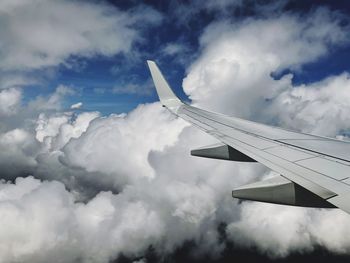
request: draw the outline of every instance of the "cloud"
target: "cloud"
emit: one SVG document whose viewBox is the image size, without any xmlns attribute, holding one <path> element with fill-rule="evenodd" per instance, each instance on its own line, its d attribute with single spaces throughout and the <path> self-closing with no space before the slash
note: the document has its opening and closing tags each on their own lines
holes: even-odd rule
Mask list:
<svg viewBox="0 0 350 263">
<path fill-rule="evenodd" d="M 257 118 L 262 108 L 269 104 L 269 100 L 278 94 L 284 89 L 290 88 L 292 75 L 285 75 L 278 81 L 271 77 L 271 73 L 288 68 L 299 68 L 305 64 L 316 60 L 325 55 L 330 46 L 336 46 L 348 41 L 348 35 L 346 31 L 341 25 L 341 21 L 326 9 L 320 8 L 307 16 L 283 15 L 277 18 L 252 20 L 247 19 L 239 23 L 232 24 L 228 21 L 214 23 L 207 27 L 200 40 L 201 45 L 204 50 L 203 55 L 192 64 L 188 70 L 189 73 L 183 82 L 185 91 L 195 103 L 201 102 L 197 105 L 205 105 L 225 113 Z"/>
<path fill-rule="evenodd" d="M 349 37 L 345 29 L 341 25 L 341 20 L 325 9 L 321 8 L 316 10 L 306 18 L 293 15 L 283 15 L 277 18 L 258 20 L 247 19 L 239 24 L 232 25 L 229 21 L 214 23 L 209 26 L 201 37 L 201 42 L 204 49 L 203 54 L 197 61 L 190 66 L 189 73 L 183 82 L 185 91 L 195 103 L 215 110 L 285 127 L 335 137 L 341 129 L 347 130 L 349 97 L 347 92 L 350 81 L 348 73 L 329 77 L 313 84 L 294 87 L 292 83 L 293 74 L 285 74 L 279 79 L 274 79 L 270 74 L 285 69 L 302 70 L 302 66 L 323 57 L 331 47 L 346 43 Z"/>
<path fill-rule="evenodd" d="M 159 56 L 160 57 L 164 57 L 162 58 L 167 59 L 171 58 L 172 64 L 177 63 L 181 65 L 186 65 L 190 64 L 190 63 L 195 56 L 195 53 L 193 49 L 189 43 L 180 38 L 175 42 L 170 42 L 164 45 L 164 47 L 160 49 Z"/>
<path fill-rule="evenodd" d="M 0 115 L 14 115 L 20 106 L 22 95 L 21 91 L 15 88 L 11 88 L 9 89 L 5 89 L 1 91 L 0 92 Z"/>
<path fill-rule="evenodd" d="M 32 134 L 22 129 L 17 128 L 7 132 L 0 134 L 0 148 L 3 149 L 0 154 L 1 178 L 8 179 L 12 179 L 22 174 L 26 171 L 32 171 L 37 164 L 35 157 L 38 152 L 38 146 L 37 142 L 33 138 Z"/>
<path fill-rule="evenodd" d="M 82 102 L 78 102 L 78 103 L 73 104 L 69 107 L 72 109 L 78 109 L 82 107 L 83 105 L 83 103 Z"/>
<path fill-rule="evenodd" d="M 121 52 L 125 53 L 129 52 L 134 42 L 141 40 L 139 32 L 134 26 L 140 21 L 145 25 L 160 23 L 161 15 L 151 8 L 134 8 L 128 12 L 124 12 L 113 6 L 106 3 L 98 4 L 91 1 L 69 1 L 65 0 L 53 1 L 36 0 L 31 2 L 25 1 L 1 1 L 0 8 L 2 14 L 1 19 L 0 33 L 3 40 L 0 49 L 1 56 L 0 69 L 5 70 L 29 70 L 60 65 L 65 65 L 69 67 L 74 63 L 74 57 L 89 58 L 98 55 L 111 56 Z"/>
<path fill-rule="evenodd" d="M 41 142 L 43 142 L 53 150 L 57 150 L 60 149 L 67 144 L 68 141 L 72 138 L 76 138 L 81 136 L 83 132 L 85 132 L 89 125 L 91 121 L 99 116 L 99 112 L 85 112 L 75 116 L 70 112 L 66 112 L 68 113 L 60 114 L 48 117 L 44 114 L 40 114 L 37 121 L 36 132 L 36 139 Z"/>
<path fill-rule="evenodd" d="M 46 262 L 50 258 L 59 257 L 59 262 L 71 262 L 77 260 L 85 262 L 108 262 L 111 257 L 118 255 L 121 251 L 132 254 L 144 249 L 162 234 L 163 229 L 158 217 L 147 204 L 141 201 L 132 201 L 124 200 L 122 196 L 114 195 L 109 192 L 102 192 L 86 204 L 76 203 L 73 195 L 65 189 L 63 184 L 56 182 L 42 182 L 32 177 L 17 178 L 15 184 L 1 183 L 0 187 L 1 191 L 0 209 L 2 216 L 0 220 L 3 227 L 1 239 L 0 252 L 2 256 L 0 262 L 19 261 L 24 262 Z"/>
<path fill-rule="evenodd" d="M 249 247 L 257 247 L 262 253 L 266 253 L 272 257 L 284 257 L 295 251 L 300 252 L 309 252 L 313 250 L 318 246 L 323 246 L 337 253 L 349 253 L 350 243 L 344 237 L 344 233 L 350 232 L 350 223 L 348 214 L 339 210 L 330 210 L 314 209 L 255 203 L 246 203 L 242 208 L 241 220 L 229 224 L 227 231 L 231 239 L 237 243 Z"/>
<path fill-rule="evenodd" d="M 30 101 L 29 106 L 31 108 L 33 108 L 39 110 L 52 110 L 56 109 L 57 110 L 61 108 L 62 99 L 66 96 L 69 95 L 73 95 L 75 92 L 73 88 L 63 85 L 59 85 L 56 89 L 54 93 L 47 97 L 43 97 L 39 96 L 35 98 L 36 99 Z"/>
<path fill-rule="evenodd" d="M 4 228 L 2 234 L 3 251 L 1 261 L 6 262 L 13 260 L 31 262 L 44 262 L 58 254 L 62 262 L 71 262 L 78 258 L 85 262 L 107 262 L 122 253 L 132 257 L 141 255 L 152 243 L 160 253 L 171 252 L 185 241 L 195 237 L 205 250 L 210 247 L 215 251 L 215 244 L 218 238 L 215 229 L 215 225 L 210 218 L 214 218 L 218 207 L 225 207 L 233 202 L 230 196 L 226 194 L 232 186 L 226 182 L 231 177 L 231 173 L 223 173 L 223 167 L 226 171 L 233 166 L 227 163 L 219 168 L 216 162 L 204 163 L 200 166 L 192 166 L 193 162 L 189 156 L 184 154 L 187 150 L 186 144 L 188 140 L 204 136 L 191 130 L 191 138 L 185 135 L 186 140 L 178 147 L 163 151 L 154 151 L 151 163 L 157 166 L 160 171 L 168 171 L 157 175 L 154 179 L 140 178 L 131 183 L 118 194 L 113 194 L 109 192 L 101 192 L 85 203 L 77 202 L 76 195 L 72 192 L 65 190 L 64 185 L 56 181 L 40 181 L 31 177 L 23 178 L 17 178 L 15 184 L 8 183 L 0 186 L 0 196 L 5 198 L 0 199 L 0 211 L 7 216 L 1 217 L 1 222 L 8 230 L 17 225 L 16 231 L 8 232 Z M 197 183 L 207 169 L 214 171 L 212 167 L 216 167 L 217 174 L 209 175 L 212 179 L 208 186 L 207 182 Z M 185 155 L 187 160 L 187 170 L 179 177 L 177 171 L 171 167 L 183 161 Z M 172 122 L 179 122 L 169 118 L 169 114 L 156 104 L 149 107 L 153 110 L 158 109 L 161 116 Z M 139 157 L 135 156 L 134 161 L 150 158 L 146 152 Z M 116 165 L 115 176 L 120 176 L 123 168 Z M 225 187 L 226 191 L 217 196 L 216 190 Z M 169 152 L 174 155 L 175 151 L 180 151 L 174 158 L 169 159 Z M 105 156 L 115 153 L 106 147 Z M 94 157 L 99 156 L 98 152 L 90 152 Z M 114 158 L 120 158 L 121 154 L 115 154 Z M 93 129 L 85 132 L 94 134 Z M 136 149 L 127 153 L 137 153 Z M 160 158 L 168 161 L 160 162 Z M 139 171 L 136 166 L 134 173 Z M 210 230 L 204 231 L 210 225 Z M 252 170 L 246 166 L 247 171 Z M 114 130 L 109 130 L 106 135 Z M 139 145 L 139 149 L 145 146 Z M 23 209 L 18 208 L 23 205 Z"/>
<path fill-rule="evenodd" d="M 165 55 L 168 56 L 172 56 L 180 54 L 186 51 L 186 47 L 182 44 L 176 43 L 168 43 L 162 50 L 161 52 Z"/>
<path fill-rule="evenodd" d="M 279 120 L 280 125 L 297 130 L 301 130 L 304 132 L 319 134 L 334 137 L 338 135 L 343 135 L 347 136 L 346 132 L 349 128 L 349 109 L 350 97 L 348 92 L 350 88 L 350 78 L 349 73 L 345 72 L 337 76 L 331 76 L 321 81 L 307 85 L 302 85 L 287 89 L 271 100 L 271 104 L 266 109 L 266 115 L 270 115 L 270 118 L 274 118 Z M 274 111 L 278 109 L 278 113 Z"/>
<path fill-rule="evenodd" d="M 136 83 L 132 83 L 122 84 L 116 86 L 110 91 L 114 94 L 127 94 L 131 95 L 150 96 L 154 91 L 153 84 L 149 78 L 146 82 L 140 84 Z M 100 90 L 96 91 L 99 92 Z"/>
<path fill-rule="evenodd" d="M 184 125 L 180 120 L 169 123 L 168 119 L 170 115 L 160 110 L 159 104 L 153 104 L 147 106 L 141 105 L 136 109 L 125 117 L 116 115 L 105 118 L 98 119 L 90 123 L 86 132 L 76 140 L 72 140 L 63 148 L 64 156 L 61 160 L 67 165 L 74 167 L 81 167 L 90 172 L 101 172 L 105 178 L 109 180 L 111 184 L 117 186 L 126 182 L 136 180 L 139 178 L 147 178 L 151 179 L 155 176 L 154 172 L 148 161 L 148 154 L 152 151 L 162 151 L 166 146 L 173 145 L 177 140 L 178 135 Z M 142 129 L 141 133 L 135 133 L 134 129 Z"/>
<path fill-rule="evenodd" d="M 173 10 L 173 14 L 176 18 L 176 22 L 180 24 L 188 24 L 192 21 L 198 19 L 198 14 L 204 12 L 211 15 L 215 15 L 219 17 L 225 17 L 229 14 L 234 10 L 239 9 L 243 7 L 243 1 L 239 0 L 228 0 L 208 1 L 202 2 L 204 1 L 197 0 L 186 2 L 176 0 L 170 2 L 169 8 Z M 256 4 L 253 0 L 253 5 L 257 5 Z"/>
<path fill-rule="evenodd" d="M 39 84 L 40 80 L 30 76 L 28 76 L 28 74 L 21 72 L 22 73 L 17 72 L 13 73 L 6 72 L 2 74 L 0 73 L 1 78 L 0 79 L 0 89 L 19 88 L 23 86 L 30 85 Z"/>
</svg>

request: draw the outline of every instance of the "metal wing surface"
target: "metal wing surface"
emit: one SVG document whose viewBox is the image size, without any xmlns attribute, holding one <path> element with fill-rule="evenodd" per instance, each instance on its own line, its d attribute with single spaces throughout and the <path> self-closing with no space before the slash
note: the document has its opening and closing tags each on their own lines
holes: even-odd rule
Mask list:
<svg viewBox="0 0 350 263">
<path fill-rule="evenodd" d="M 245 199 L 264 201 L 283 204 L 294 204 L 305 206 L 328 207 L 338 207 L 350 214 L 350 143 L 329 138 L 296 132 L 257 123 L 200 109 L 186 104 L 180 101 L 173 92 L 157 66 L 153 61 L 147 61 L 158 94 L 161 102 L 168 110 L 221 141 L 223 146 L 227 146 L 250 159 L 254 160 L 279 173 L 283 178 L 262 183 L 256 183 L 248 187 L 244 186 L 233 191 L 233 196 Z M 287 192 L 286 187 L 289 183 L 293 183 L 294 199 L 293 203 L 283 201 L 283 195 Z M 313 196 L 322 200 L 321 205 L 308 205 Z M 262 193 L 255 189 L 264 189 Z M 296 196 L 297 191 L 303 193 Z M 249 193 L 253 193 L 251 198 Z"/>
</svg>

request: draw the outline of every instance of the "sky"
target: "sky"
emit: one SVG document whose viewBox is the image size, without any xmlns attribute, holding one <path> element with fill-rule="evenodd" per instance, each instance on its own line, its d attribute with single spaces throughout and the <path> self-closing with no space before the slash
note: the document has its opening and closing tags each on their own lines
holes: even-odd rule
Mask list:
<svg viewBox="0 0 350 263">
<path fill-rule="evenodd" d="M 277 175 L 262 165 L 203 159 L 190 156 L 191 149 L 215 143 L 214 139 L 167 112 L 159 103 L 146 64 L 147 59 L 155 60 L 177 94 L 185 101 L 205 109 L 299 131 L 348 140 L 350 127 L 350 7 L 347 1 L 249 1 L 233 0 L 201 1 L 164 1 L 2 0 L 0 6 L 0 262 L 222 262 L 248 260 L 252 262 L 293 262 L 297 261 L 342 262 L 350 259 L 350 216 L 338 209 L 315 209 L 266 204 L 255 202 L 241 202 L 231 197 L 231 191 L 236 187 Z"/>
<path fill-rule="evenodd" d="M 182 91 L 182 80 L 188 68 L 200 54 L 200 37 L 208 26 L 216 21 L 225 20 L 239 21 L 249 18 L 264 18 L 274 16 L 281 12 L 294 12 L 305 13 L 316 8 L 321 5 L 333 10 L 341 12 L 346 16 L 349 11 L 345 0 L 335 3 L 324 1 L 304 1 L 278 2 L 271 4 L 257 1 L 249 1 L 245 4 L 241 1 L 221 1 L 217 4 L 213 3 L 203 4 L 198 1 L 183 2 L 171 1 L 167 3 L 163 1 L 88 1 L 109 10 L 110 23 L 121 12 L 129 13 L 129 17 L 125 16 L 125 26 L 128 32 L 112 28 L 106 28 L 100 32 L 96 32 L 96 38 L 101 34 L 111 46 L 111 50 L 103 50 L 103 46 L 91 39 L 84 41 L 91 41 L 89 47 L 80 46 L 78 36 L 75 44 L 70 44 L 69 34 L 75 34 L 74 30 L 78 30 L 82 35 L 84 30 L 94 30 L 89 27 L 89 16 L 76 17 L 76 27 L 67 32 L 62 32 L 67 39 L 50 39 L 51 35 L 43 33 L 44 28 L 37 28 L 38 34 L 49 42 L 37 40 L 32 45 L 30 39 L 23 42 L 23 46 L 29 49 L 28 61 L 24 61 L 24 69 L 33 82 L 28 85 L 32 88 L 24 90 L 26 102 L 36 96 L 51 93 L 59 84 L 72 87 L 77 93 L 66 98 L 65 107 L 76 101 L 82 102 L 87 110 L 98 110 L 104 114 L 128 112 L 134 108 L 140 103 L 154 102 L 157 98 L 145 65 L 147 59 L 156 60 L 167 74 L 169 80 L 183 99 L 187 98 Z M 340 45 L 337 49 L 331 51 L 333 56 L 327 56 L 303 65 L 303 71 L 294 72 L 293 83 L 307 83 L 324 78 L 329 74 L 339 74 L 347 68 L 350 55 L 347 46 Z M 47 31 L 57 26 L 63 31 L 69 26 L 63 23 L 58 25 L 48 25 Z M 51 49 L 47 48 L 51 41 L 58 44 Z M 28 24 L 28 31 L 32 30 L 35 25 L 34 20 L 32 25 Z M 266 11 L 262 9 L 268 6 L 273 9 Z M 26 39 L 26 35 L 19 34 L 15 37 L 22 37 Z M 43 24 L 46 18 L 39 18 Z M 41 45 L 46 45 L 44 52 Z M 43 57 L 36 54 L 43 52 Z M 47 53 L 53 52 L 52 57 Z M 275 77 L 279 77 L 279 71 Z M 291 70 L 286 67 L 285 71 Z"/>
</svg>

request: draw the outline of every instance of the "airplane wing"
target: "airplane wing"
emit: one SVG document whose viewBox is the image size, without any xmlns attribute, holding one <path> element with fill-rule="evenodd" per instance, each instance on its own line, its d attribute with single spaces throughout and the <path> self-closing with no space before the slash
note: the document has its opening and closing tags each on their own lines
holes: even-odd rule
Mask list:
<svg viewBox="0 0 350 263">
<path fill-rule="evenodd" d="M 280 176 L 240 187 L 232 191 L 232 196 L 237 198 L 281 204 L 311 207 L 337 207 L 350 214 L 350 143 L 325 137 L 295 132 L 284 129 L 261 124 L 200 109 L 183 103 L 174 93 L 157 66 L 154 61 L 147 61 L 160 101 L 168 110 L 218 139 L 221 143 L 193 150 L 190 153 L 195 156 L 236 161 L 252 162 L 256 161 L 277 172 Z"/>
</svg>

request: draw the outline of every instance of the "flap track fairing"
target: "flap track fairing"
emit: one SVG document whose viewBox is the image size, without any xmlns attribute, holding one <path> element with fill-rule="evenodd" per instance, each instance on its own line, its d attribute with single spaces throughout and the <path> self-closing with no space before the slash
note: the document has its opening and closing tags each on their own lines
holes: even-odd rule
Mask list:
<svg viewBox="0 0 350 263">
<path fill-rule="evenodd" d="M 261 181 L 243 186 L 235 189 L 232 192 L 232 196 L 239 199 L 256 201 L 287 205 L 308 207 L 329 208 L 334 208 L 336 207 L 325 200 L 316 195 L 291 181 L 281 176 L 280 176 L 269 179 Z"/>
<path fill-rule="evenodd" d="M 191 151 L 191 155 L 194 156 L 209 158 L 225 160 L 237 161 L 240 162 L 256 162 L 255 160 L 246 155 L 231 147 L 227 145 L 222 143 L 217 143 L 219 144 L 216 144 L 200 148 L 192 150 Z"/>
</svg>

